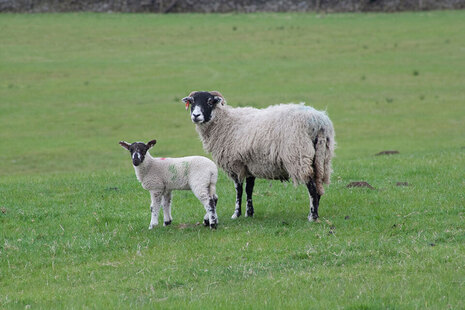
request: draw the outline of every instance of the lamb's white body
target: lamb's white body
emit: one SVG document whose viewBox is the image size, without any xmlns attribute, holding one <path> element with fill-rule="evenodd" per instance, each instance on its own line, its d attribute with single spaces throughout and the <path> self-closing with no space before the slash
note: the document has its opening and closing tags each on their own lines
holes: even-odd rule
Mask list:
<svg viewBox="0 0 465 310">
<path fill-rule="evenodd" d="M 216 165 L 210 159 L 200 156 L 194 156 L 178 158 L 154 158 L 147 152 L 145 159 L 139 166 L 134 166 L 135 171 L 137 178 L 141 183 L 142 187 L 150 192 L 151 198 L 151 210 L 152 214 L 149 229 L 151 229 L 158 224 L 158 215 L 161 205 L 163 205 L 165 226 L 171 222 L 171 197 L 173 190 L 191 190 L 204 206 L 207 213 L 204 218 L 205 223 L 217 223 L 216 204 L 217 199 L 216 192 L 216 185 L 218 174 Z"/>
</svg>

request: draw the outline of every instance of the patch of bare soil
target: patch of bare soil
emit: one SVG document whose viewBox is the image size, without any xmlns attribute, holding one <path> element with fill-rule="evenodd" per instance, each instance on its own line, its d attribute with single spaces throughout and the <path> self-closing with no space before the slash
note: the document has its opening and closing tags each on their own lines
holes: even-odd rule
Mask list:
<svg viewBox="0 0 465 310">
<path fill-rule="evenodd" d="M 348 188 L 359 187 L 365 187 L 374 190 L 375 188 L 373 187 L 368 183 L 364 181 L 356 181 L 358 182 L 353 182 L 349 183 L 346 187 Z"/>
<path fill-rule="evenodd" d="M 196 222 L 195 224 L 183 223 L 179 224 L 178 228 L 181 229 L 192 228 L 196 226 L 199 226 L 200 224 L 200 222 Z"/>
<path fill-rule="evenodd" d="M 384 150 L 386 151 L 382 151 L 374 155 L 377 156 L 384 155 L 388 155 L 399 154 L 399 151 L 395 150 Z"/>
</svg>

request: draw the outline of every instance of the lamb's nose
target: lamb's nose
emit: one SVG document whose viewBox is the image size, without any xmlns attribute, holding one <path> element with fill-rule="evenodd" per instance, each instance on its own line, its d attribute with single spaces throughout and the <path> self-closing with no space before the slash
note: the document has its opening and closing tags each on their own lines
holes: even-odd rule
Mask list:
<svg viewBox="0 0 465 310">
<path fill-rule="evenodd" d="M 202 114 L 194 114 L 193 112 L 193 117 L 196 118 L 197 118 Z"/>
</svg>

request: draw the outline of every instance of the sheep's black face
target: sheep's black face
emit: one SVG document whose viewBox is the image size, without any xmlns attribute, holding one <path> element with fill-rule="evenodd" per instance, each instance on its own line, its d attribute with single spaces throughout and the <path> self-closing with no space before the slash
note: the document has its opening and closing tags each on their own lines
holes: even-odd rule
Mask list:
<svg viewBox="0 0 465 310">
<path fill-rule="evenodd" d="M 139 166 L 144 160 L 147 152 L 156 142 L 156 140 L 153 140 L 149 142 L 148 141 L 147 145 L 141 142 L 135 142 L 131 144 L 128 143 L 123 141 L 120 142 L 120 145 L 127 149 L 128 149 L 131 154 L 132 161 L 134 166 Z"/>
<path fill-rule="evenodd" d="M 209 92 L 195 92 L 190 97 L 186 97 L 182 100 L 191 107 L 190 113 L 192 122 L 199 124 L 206 123 L 213 119 L 214 115 L 214 110 L 217 104 L 222 102 L 223 98 Z"/>
</svg>

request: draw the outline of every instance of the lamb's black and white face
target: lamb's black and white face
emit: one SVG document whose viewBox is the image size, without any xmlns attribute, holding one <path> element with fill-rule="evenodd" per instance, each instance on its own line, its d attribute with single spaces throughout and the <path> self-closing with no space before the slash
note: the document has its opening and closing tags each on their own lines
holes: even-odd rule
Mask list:
<svg viewBox="0 0 465 310">
<path fill-rule="evenodd" d="M 147 151 L 156 144 L 156 140 L 152 140 L 145 144 L 141 142 L 135 142 L 131 144 L 130 144 L 124 141 L 119 142 L 120 145 L 128 150 L 131 154 L 132 161 L 134 166 L 138 166 L 144 161 Z"/>
<path fill-rule="evenodd" d="M 221 94 L 217 92 L 209 92 L 202 91 L 190 93 L 190 96 L 183 98 L 183 102 L 186 103 L 186 108 L 190 107 L 190 113 L 192 122 L 199 124 L 206 123 L 214 118 L 214 111 L 216 107 L 219 103 L 223 103 L 224 100 Z"/>
</svg>

